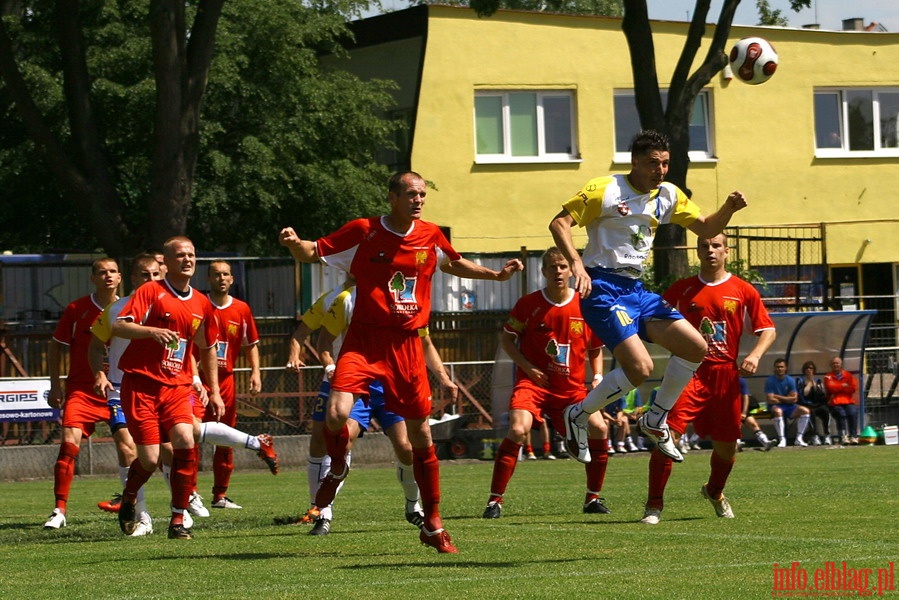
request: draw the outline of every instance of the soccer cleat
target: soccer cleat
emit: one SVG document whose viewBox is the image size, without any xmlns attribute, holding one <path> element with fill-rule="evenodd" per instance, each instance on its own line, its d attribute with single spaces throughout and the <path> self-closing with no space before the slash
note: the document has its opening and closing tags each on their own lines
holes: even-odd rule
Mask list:
<svg viewBox="0 0 899 600">
<path fill-rule="evenodd" d="M 801 436 L 797 436 L 794 441 L 794 446 L 801 447 L 807 447 L 808 445 Z"/>
<path fill-rule="evenodd" d="M 142 537 L 153 533 L 152 520 L 149 514 L 145 512 L 142 512 L 133 532 L 131 533 L 131 537 Z"/>
<path fill-rule="evenodd" d="M 784 438 L 780 438 L 777 444 L 778 449 L 779 448 L 784 448 L 787 446 L 787 442 L 785 436 Z"/>
<path fill-rule="evenodd" d="M 298 522 L 300 524 L 311 524 L 318 518 L 320 514 L 320 510 L 317 506 L 313 505 L 307 511 L 300 519 Z"/>
<path fill-rule="evenodd" d="M 585 464 L 591 462 L 591 457 L 588 445 L 588 440 L 587 421 L 590 415 L 582 409 L 580 404 L 575 403 L 567 407 L 563 411 L 563 419 L 565 423 L 566 433 L 565 441 L 568 453 L 579 461 Z"/>
<path fill-rule="evenodd" d="M 627 448 L 628 452 L 635 452 L 639 451 L 639 449 L 631 440 L 627 440 Z"/>
<path fill-rule="evenodd" d="M 726 497 L 722 494 L 719 499 L 713 499 L 708 492 L 707 488 L 707 484 L 704 484 L 701 489 L 701 495 L 709 501 L 715 509 L 716 515 L 720 518 L 734 518 L 734 514 L 730 505 Z"/>
<path fill-rule="evenodd" d="M 308 535 L 323 536 L 330 534 L 331 520 L 325 518 L 319 517 L 310 531 Z"/>
<path fill-rule="evenodd" d="M 327 475 L 321 480 L 320 485 L 315 498 L 315 505 L 326 507 L 332 503 L 337 493 L 339 486 L 346 478 L 349 472 L 349 466 L 347 463 L 341 476 L 335 475 L 333 471 L 329 471 Z"/>
<path fill-rule="evenodd" d="M 118 513 L 118 520 L 121 531 L 127 535 L 133 534 L 137 524 L 136 510 L 135 503 L 131 503 L 122 501 L 120 505 L 120 509 Z"/>
<path fill-rule="evenodd" d="M 489 502 L 482 515 L 482 518 L 487 519 L 496 519 L 500 518 L 501 514 L 502 506 L 499 502 Z"/>
<path fill-rule="evenodd" d="M 556 460 L 557 458 L 555 455 L 550 452 L 547 453 L 543 455 L 543 459 L 548 460 Z"/>
<path fill-rule="evenodd" d="M 832 445 L 832 441 L 830 435 L 825 435 L 821 438 L 823 446 L 824 445 Z"/>
<path fill-rule="evenodd" d="M 234 502 L 226 496 L 224 496 L 214 501 L 211 506 L 212 508 L 227 509 L 242 509 L 243 507 L 239 505 Z"/>
<path fill-rule="evenodd" d="M 405 507 L 405 517 L 406 521 L 420 529 L 423 525 L 424 521 L 424 513 L 418 501 L 411 502 L 407 500 Z"/>
<path fill-rule="evenodd" d="M 840 444 L 845 446 L 846 445 L 850 445 L 850 439 L 848 435 L 842 435 L 840 439 Z"/>
<path fill-rule="evenodd" d="M 529 460 L 537 460 L 537 459 L 536 455 L 532 452 L 528 452 L 526 456 L 526 459 Z"/>
<path fill-rule="evenodd" d="M 661 453 L 670 458 L 675 462 L 683 462 L 683 456 L 674 443 L 669 428 L 665 424 L 663 428 L 656 429 L 649 427 L 645 421 L 645 415 L 642 415 L 638 420 L 637 424 L 640 429 L 648 438 L 654 442 Z"/>
<path fill-rule="evenodd" d="M 458 549 L 453 545 L 450 536 L 443 528 L 439 529 L 435 532 L 429 532 L 423 527 L 420 532 L 419 538 L 422 544 L 431 546 L 437 549 L 438 553 L 458 553 Z"/>
<path fill-rule="evenodd" d="M 646 507 L 643 518 L 639 522 L 649 525 L 657 525 L 660 521 L 662 511 L 659 509 L 648 507 Z"/>
<path fill-rule="evenodd" d="M 262 434 L 256 437 L 258 438 L 260 444 L 260 448 L 257 454 L 262 461 L 265 462 L 272 474 L 277 475 L 279 471 L 278 457 L 274 447 L 274 441 L 271 435 L 266 434 Z"/>
<path fill-rule="evenodd" d="M 626 454 L 627 452 L 624 443 L 619 443 L 616 448 L 616 452 L 622 454 Z"/>
<path fill-rule="evenodd" d="M 55 508 L 43 526 L 44 530 L 51 529 L 58 529 L 66 527 L 66 518 L 64 513 L 59 510 L 61 509 Z"/>
<path fill-rule="evenodd" d="M 683 454 L 687 454 L 690 449 L 689 445 L 683 436 L 677 443 L 676 448 Z"/>
<path fill-rule="evenodd" d="M 702 450 L 702 447 L 699 441 L 695 441 L 690 444 L 690 448 L 693 450 Z"/>
<path fill-rule="evenodd" d="M 595 498 L 583 505 L 583 513 L 588 514 L 609 514 L 612 512 L 604 503 L 604 498 Z"/>
<path fill-rule="evenodd" d="M 121 494 L 114 494 L 110 500 L 106 501 L 106 500 L 100 502 L 99 501 L 97 505 L 100 510 L 111 513 L 118 513 L 120 508 L 121 500 Z"/>
<path fill-rule="evenodd" d="M 192 540 L 192 535 L 191 531 L 182 524 L 176 525 L 169 525 L 168 530 L 168 539 Z"/>
<path fill-rule="evenodd" d="M 209 510 L 203 505 L 202 496 L 197 492 L 193 492 L 190 496 L 187 510 L 195 517 L 205 518 L 210 516 Z"/>
<path fill-rule="evenodd" d="M 821 441 L 819 437 L 820 436 L 815 435 L 812 439 L 812 444 L 815 446 L 819 446 L 821 445 Z"/>
<path fill-rule="evenodd" d="M 183 524 L 185 528 L 189 530 L 192 529 L 194 522 L 192 517 L 189 512 L 185 510 L 182 515 L 183 519 Z"/>
<path fill-rule="evenodd" d="M 769 440 L 764 443 L 764 444 L 761 449 L 762 451 L 767 452 L 776 447 L 779 447 L 778 443 L 774 440 Z"/>
<path fill-rule="evenodd" d="M 859 439 L 857 436 L 854 436 L 850 437 L 850 444 L 853 445 L 858 445 L 859 443 Z"/>
</svg>

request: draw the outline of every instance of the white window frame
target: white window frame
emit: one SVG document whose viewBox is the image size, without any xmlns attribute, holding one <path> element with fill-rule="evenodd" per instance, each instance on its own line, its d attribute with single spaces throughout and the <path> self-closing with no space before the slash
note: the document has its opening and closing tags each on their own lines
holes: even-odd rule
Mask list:
<svg viewBox="0 0 899 600">
<path fill-rule="evenodd" d="M 704 97 L 706 110 L 702 117 L 707 134 L 705 142 L 708 150 L 690 150 L 688 154 L 691 162 L 717 162 L 717 156 L 715 151 L 714 138 L 715 138 L 712 114 L 714 113 L 713 96 L 710 89 L 702 89 L 696 97 Z M 617 136 L 613 134 L 613 159 L 614 163 L 630 164 L 631 158 L 630 152 L 626 150 L 622 151 L 615 146 Z M 614 91 L 614 97 L 629 97 L 635 102 L 635 91 L 631 89 L 620 89 Z M 619 126 L 617 113 L 614 117 L 615 133 Z M 668 89 L 660 89 L 664 103 Z M 633 131 L 634 135 L 640 131 Z"/>
<path fill-rule="evenodd" d="M 816 135 L 817 120 L 813 129 L 813 141 L 816 158 L 861 158 L 884 157 L 899 157 L 899 148 L 881 148 L 881 127 L 879 94 L 884 93 L 899 94 L 899 87 L 823 87 L 813 89 L 813 118 L 817 119 L 817 115 L 814 111 L 814 99 L 817 94 L 837 94 L 839 105 L 839 130 L 842 148 L 818 148 Z M 870 92 L 872 96 L 872 110 L 874 150 L 849 150 L 849 127 L 848 122 L 849 104 L 846 97 L 846 92 Z"/>
<path fill-rule="evenodd" d="M 577 136 L 577 101 L 575 91 L 571 89 L 486 89 L 475 91 L 475 97 L 500 97 L 502 102 L 503 153 L 491 154 L 482 154 L 477 152 L 477 117 L 474 104 L 472 110 L 474 138 L 475 164 L 501 164 L 572 163 L 581 162 Z M 512 154 L 511 128 L 510 124 L 511 118 L 509 97 L 514 94 L 536 94 L 537 152 L 535 156 L 517 156 Z M 570 103 L 570 119 L 571 153 L 550 153 L 545 150 L 545 125 L 543 113 L 543 101 L 546 96 L 568 96 Z"/>
</svg>

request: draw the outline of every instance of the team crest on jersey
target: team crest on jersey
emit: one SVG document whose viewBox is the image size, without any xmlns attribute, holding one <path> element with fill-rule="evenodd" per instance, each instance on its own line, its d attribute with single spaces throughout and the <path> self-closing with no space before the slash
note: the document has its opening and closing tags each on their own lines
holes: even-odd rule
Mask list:
<svg viewBox="0 0 899 600">
<path fill-rule="evenodd" d="M 415 294 L 417 279 L 416 277 L 405 277 L 402 272 L 396 271 L 388 283 L 388 287 L 394 302 L 393 311 L 404 314 L 414 314 L 418 309 L 417 300 Z"/>
<path fill-rule="evenodd" d="M 238 331 L 238 327 L 236 323 L 229 323 L 227 328 L 227 332 L 229 337 L 236 337 Z"/>
<path fill-rule="evenodd" d="M 191 330 L 192 334 L 197 332 L 201 324 L 202 320 L 201 318 L 194 316 L 194 317 L 191 324 Z"/>
<path fill-rule="evenodd" d="M 550 339 L 545 348 L 545 352 L 552 360 L 554 365 L 567 367 L 569 363 L 570 349 L 570 345 L 566 344 L 560 344 L 554 339 Z"/>
<path fill-rule="evenodd" d="M 737 310 L 738 306 L 738 302 L 733 299 L 725 299 L 723 303 L 723 309 L 729 313 L 734 314 Z"/>
<path fill-rule="evenodd" d="M 415 260 L 417 265 L 423 265 L 427 262 L 428 255 L 427 251 L 420 250 L 415 253 Z"/>
<path fill-rule="evenodd" d="M 570 331 L 571 335 L 576 336 L 581 336 L 584 332 L 584 323 L 581 321 L 574 320 L 570 322 Z"/>
<path fill-rule="evenodd" d="M 622 216 L 626 216 L 630 213 L 630 209 L 625 200 L 621 199 L 618 204 L 617 208 L 617 212 Z"/>
</svg>

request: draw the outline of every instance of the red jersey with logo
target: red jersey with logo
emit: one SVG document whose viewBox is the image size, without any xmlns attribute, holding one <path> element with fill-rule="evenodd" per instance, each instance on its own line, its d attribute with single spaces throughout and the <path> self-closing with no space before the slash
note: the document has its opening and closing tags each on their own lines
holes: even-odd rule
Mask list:
<svg viewBox="0 0 899 600">
<path fill-rule="evenodd" d="M 259 337 L 256 325 L 250 308 L 248 304 L 238 299 L 231 297 L 225 307 L 213 305 L 218 327 L 217 356 L 219 374 L 232 374 L 240 355 L 241 349 L 245 346 L 251 346 L 259 342 Z"/>
<path fill-rule="evenodd" d="M 65 309 L 53 335 L 54 340 L 69 347 L 69 369 L 66 380 L 66 387 L 67 391 L 78 389 L 83 390 L 90 390 L 93 394 L 94 376 L 88 361 L 88 348 L 92 334 L 91 327 L 104 308 L 95 299 L 93 294 L 72 301 Z"/>
<path fill-rule="evenodd" d="M 332 234 L 315 241 L 317 252 L 324 263 L 348 271 L 356 278 L 357 296 L 352 323 L 380 327 L 396 327 L 406 330 L 415 330 L 428 325 L 431 306 L 432 277 L 439 265 L 461 257 L 453 248 L 437 226 L 421 220 L 415 221 L 407 232 L 399 235 L 385 227 L 382 216 L 351 221 Z"/>
<path fill-rule="evenodd" d="M 748 316 L 755 335 L 766 329 L 774 329 L 774 325 L 755 287 L 738 277 L 728 274 L 727 278 L 720 282 L 710 283 L 703 281 L 698 275 L 677 281 L 663 294 L 664 299 L 677 309 L 703 336 L 707 343 L 709 350 L 704 362 L 736 364 L 745 320 Z"/>
<path fill-rule="evenodd" d="M 556 395 L 572 395 L 585 390 L 587 351 L 600 348 L 603 344 L 586 324 L 581 314 L 579 296 L 573 292 L 567 301 L 560 304 L 552 303 L 541 290 L 524 296 L 517 301 L 503 329 L 518 338 L 519 349 L 528 361 L 547 375 L 549 391 Z M 518 367 L 515 375 L 518 381 L 529 380 L 528 376 Z"/>
<path fill-rule="evenodd" d="M 190 363 L 190 357 L 194 343 L 194 336 L 203 324 L 205 333 L 205 347 L 212 347 L 216 342 L 218 333 L 212 304 L 206 296 L 191 288 L 185 296 L 181 296 L 164 280 L 147 282 L 134 292 L 119 315 L 118 320 L 129 320 L 142 325 L 167 329 L 179 333 L 178 345 L 172 344 L 163 347 L 153 339 L 133 339 L 120 358 L 119 367 L 125 373 L 142 375 L 168 385 L 191 385 L 193 375 Z"/>
</svg>

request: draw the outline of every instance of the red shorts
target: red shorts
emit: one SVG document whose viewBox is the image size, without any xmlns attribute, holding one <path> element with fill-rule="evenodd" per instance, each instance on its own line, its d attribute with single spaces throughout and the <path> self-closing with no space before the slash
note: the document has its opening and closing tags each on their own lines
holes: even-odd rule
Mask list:
<svg viewBox="0 0 899 600">
<path fill-rule="evenodd" d="M 576 396 L 554 394 L 547 389 L 537 385 L 529 379 L 524 379 L 516 382 L 510 401 L 509 410 L 526 410 L 533 416 L 533 427 L 537 429 L 543 422 L 543 414 L 547 415 L 557 431 L 566 431 L 561 413 L 567 406 L 581 401 L 587 394 L 586 387 Z"/>
<path fill-rule="evenodd" d="M 682 434 L 685 432 L 687 424 L 693 423 L 695 433 L 701 437 L 708 437 L 714 441 L 733 442 L 741 437 L 741 417 L 742 401 L 739 382 L 739 374 L 734 364 L 726 363 L 710 363 L 704 362 L 684 390 L 667 417 L 668 426 Z"/>
<path fill-rule="evenodd" d="M 176 424 L 194 424 L 190 398 L 194 395 L 191 385 L 165 385 L 156 380 L 138 375 L 125 374 L 122 384 L 121 393 L 122 406 L 126 416 L 129 431 L 137 445 L 159 445 L 163 440 L 163 433 L 167 434 Z"/>
<path fill-rule="evenodd" d="M 236 406 L 236 398 L 235 379 L 233 373 L 223 374 L 220 370 L 219 375 L 219 383 L 220 395 L 223 401 L 225 408 L 225 413 L 220 419 L 216 419 L 209 403 L 206 407 L 202 407 L 203 411 L 201 418 L 203 422 L 213 422 L 217 421 L 235 428 L 237 419 Z M 199 399 L 195 399 L 196 404 L 200 404 Z"/>
<path fill-rule="evenodd" d="M 94 432 L 96 422 L 108 422 L 110 418 L 110 411 L 106 399 L 98 396 L 89 391 L 76 389 L 67 391 L 66 399 L 62 413 L 62 426 L 80 429 L 84 436 L 89 436 Z"/>
<path fill-rule="evenodd" d="M 393 328 L 374 328 L 359 324 L 351 324 L 341 349 L 334 378 L 330 389 L 360 395 L 367 395 L 369 382 L 379 380 L 384 386 L 385 409 L 408 419 L 427 419 L 431 412 L 431 393 L 421 340 L 417 331 L 402 330 Z"/>
</svg>

